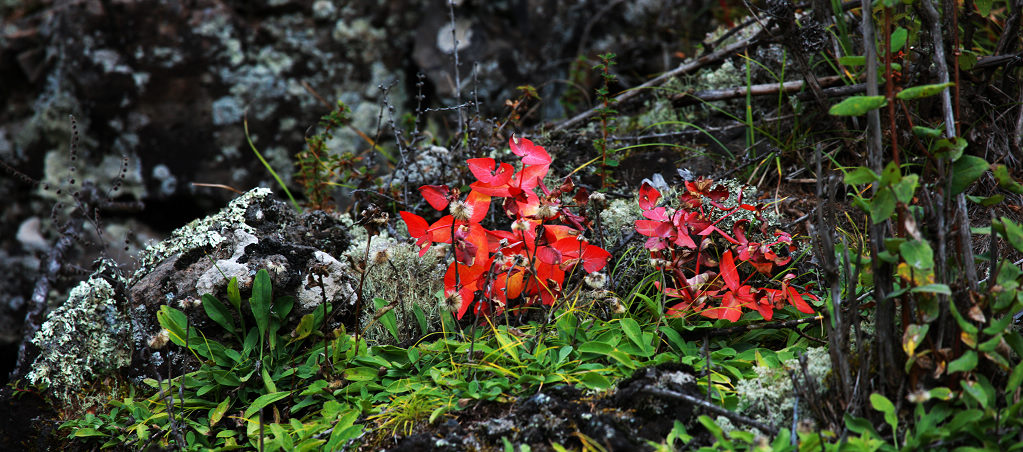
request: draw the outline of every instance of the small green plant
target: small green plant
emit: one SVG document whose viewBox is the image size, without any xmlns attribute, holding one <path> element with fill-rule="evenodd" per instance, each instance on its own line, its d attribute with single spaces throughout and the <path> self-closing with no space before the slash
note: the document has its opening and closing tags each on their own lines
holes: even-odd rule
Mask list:
<svg viewBox="0 0 1023 452">
<path fill-rule="evenodd" d="M 598 172 L 601 179 L 600 188 L 605 189 L 615 182 L 611 174 L 614 168 L 618 166 L 618 160 L 609 151 L 609 136 L 615 132 L 615 125 L 611 122 L 619 113 L 611 107 L 611 99 L 610 88 L 617 78 L 611 71 L 616 55 L 612 53 L 606 53 L 599 56 L 600 62 L 594 66 L 602 80 L 602 85 L 596 90 L 597 100 L 602 106 L 596 111 L 600 121 L 600 138 L 594 139 L 594 147 L 600 154 L 601 163 Z"/>
</svg>

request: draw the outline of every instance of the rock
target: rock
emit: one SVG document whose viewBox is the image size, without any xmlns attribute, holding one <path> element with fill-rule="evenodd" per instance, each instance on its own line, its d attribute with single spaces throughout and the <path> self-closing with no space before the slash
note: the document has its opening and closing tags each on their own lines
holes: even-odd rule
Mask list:
<svg viewBox="0 0 1023 452">
<path fill-rule="evenodd" d="M 207 317 L 200 298 L 207 293 L 225 301 L 228 279 L 236 277 L 245 306 L 255 273 L 261 269 L 267 269 L 272 281 L 274 294 L 296 294 L 299 301 L 289 319 L 297 319 L 321 305 L 325 299 L 340 313 L 334 318 L 351 321 L 357 278 L 349 267 L 334 257 L 347 249 L 350 240 L 347 230 L 337 219 L 325 213 L 299 214 L 289 205 L 273 199 L 268 189 L 254 189 L 233 201 L 217 214 L 193 222 L 173 232 L 169 238 L 144 250 L 140 257 L 141 266 L 130 279 L 128 291 L 132 328 L 132 341 L 138 360 L 134 368 L 141 371 L 143 363 L 160 361 L 151 344 L 161 331 L 156 315 L 162 305 L 168 305 L 186 313 L 191 324 L 213 340 L 224 336 L 224 331 Z M 314 271 L 324 274 L 322 287 L 314 287 L 310 282 Z M 187 354 L 179 354 L 181 361 L 175 364 L 187 367 Z"/>
</svg>

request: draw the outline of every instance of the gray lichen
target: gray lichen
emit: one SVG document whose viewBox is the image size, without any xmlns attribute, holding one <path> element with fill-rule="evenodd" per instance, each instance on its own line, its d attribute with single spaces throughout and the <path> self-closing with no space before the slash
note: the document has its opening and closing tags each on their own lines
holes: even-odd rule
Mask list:
<svg viewBox="0 0 1023 452">
<path fill-rule="evenodd" d="M 246 224 L 244 216 L 249 205 L 270 195 L 271 191 L 267 188 L 256 188 L 233 200 L 226 207 L 216 214 L 200 219 L 195 220 L 173 232 L 169 238 L 156 244 L 147 246 L 139 255 L 140 266 L 131 279 L 135 280 L 149 273 L 154 265 L 175 254 L 201 247 L 212 247 L 223 243 L 232 234 L 239 230 L 249 234 L 253 233 L 254 229 Z"/>
<path fill-rule="evenodd" d="M 39 331 L 32 340 L 41 350 L 28 376 L 29 381 L 35 384 L 43 384 L 60 400 L 70 403 L 78 399 L 80 389 L 99 376 L 128 365 L 131 358 L 131 350 L 127 348 L 129 323 L 124 312 L 119 308 L 114 284 L 123 286 L 125 282 L 114 262 L 103 260 L 97 270 L 72 290 L 66 302 L 51 312 Z"/>
<path fill-rule="evenodd" d="M 754 369 L 757 374 L 756 378 L 740 380 L 736 387 L 736 392 L 739 396 L 739 411 L 763 423 L 781 428 L 789 424 L 793 417 L 793 410 L 797 400 L 789 372 L 793 370 L 802 382 L 802 370 L 797 357 L 783 362 L 781 367 L 756 366 Z M 806 350 L 807 366 L 807 375 L 814 380 L 818 387 L 823 387 L 824 378 L 831 370 L 830 359 L 827 349 L 822 346 Z M 810 419 L 810 410 L 804 399 L 799 399 L 799 419 Z"/>
</svg>

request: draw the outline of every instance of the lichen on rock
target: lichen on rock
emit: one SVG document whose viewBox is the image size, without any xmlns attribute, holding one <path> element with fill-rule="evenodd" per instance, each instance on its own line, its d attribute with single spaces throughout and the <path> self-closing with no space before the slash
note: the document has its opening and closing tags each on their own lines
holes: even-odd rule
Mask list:
<svg viewBox="0 0 1023 452">
<path fill-rule="evenodd" d="M 66 404 L 78 399 L 78 392 L 92 380 L 104 374 L 126 366 L 131 362 L 131 348 L 126 348 L 129 324 L 119 300 L 117 287 L 124 287 L 125 281 L 114 262 L 101 259 L 98 269 L 71 291 L 68 300 L 51 312 L 32 341 L 41 350 L 27 378 L 34 384 L 45 384 L 53 395 Z"/>
</svg>

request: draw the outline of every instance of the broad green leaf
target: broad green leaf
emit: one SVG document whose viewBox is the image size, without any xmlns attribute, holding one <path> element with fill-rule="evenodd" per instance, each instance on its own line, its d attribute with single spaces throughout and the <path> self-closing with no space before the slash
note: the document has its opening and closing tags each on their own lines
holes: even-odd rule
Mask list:
<svg viewBox="0 0 1023 452">
<path fill-rule="evenodd" d="M 989 16 L 991 12 L 994 0 L 976 0 L 975 3 L 978 12 L 980 16 L 985 18 Z"/>
<path fill-rule="evenodd" d="M 313 326 L 315 315 L 311 313 L 303 316 L 299 323 L 291 333 L 292 341 L 293 342 L 299 341 L 304 339 L 310 335 L 313 329 Z"/>
<path fill-rule="evenodd" d="M 1005 196 L 1001 194 L 996 194 L 988 197 L 984 197 L 968 195 L 966 196 L 967 200 L 980 205 L 983 207 L 991 207 L 1000 203 L 1005 200 Z"/>
<path fill-rule="evenodd" d="M 893 161 L 888 163 L 882 171 L 880 185 L 882 187 L 887 187 L 897 182 L 902 178 L 899 166 Z"/>
<path fill-rule="evenodd" d="M 231 398 L 229 397 L 219 403 L 217 407 L 210 410 L 209 419 L 209 423 L 210 427 L 215 426 L 223 417 L 225 415 L 231 404 Z"/>
<path fill-rule="evenodd" d="M 900 51 L 905 45 L 908 37 L 908 32 L 905 28 L 901 27 L 897 27 L 891 34 L 891 53 L 896 53 Z"/>
<path fill-rule="evenodd" d="M 1023 194 L 1023 184 L 1015 180 L 1009 173 L 1007 166 L 1002 164 L 991 165 L 991 169 L 999 187 L 1016 194 Z"/>
<path fill-rule="evenodd" d="M 928 270 L 934 267 L 933 252 L 928 242 L 917 240 L 911 240 L 901 243 L 899 247 L 900 254 L 908 265 L 921 270 Z"/>
<path fill-rule="evenodd" d="M 898 419 L 895 411 L 895 407 L 889 399 L 882 395 L 875 392 L 869 396 L 871 404 L 874 409 L 883 413 L 885 421 L 891 426 L 893 432 L 897 432 Z"/>
<path fill-rule="evenodd" d="M 942 84 L 932 84 L 916 86 L 905 89 L 899 92 L 896 97 L 902 100 L 909 100 L 932 96 L 940 93 L 945 89 L 954 86 L 954 81 Z"/>
<path fill-rule="evenodd" d="M 916 174 L 909 174 L 902 177 L 897 183 L 893 184 L 891 188 L 897 200 L 905 204 L 909 204 L 914 196 L 918 183 L 919 176 Z"/>
<path fill-rule="evenodd" d="M 82 428 L 75 431 L 74 436 L 79 438 L 86 437 L 103 437 L 110 435 L 93 428 Z"/>
<path fill-rule="evenodd" d="M 990 400 L 987 393 L 980 383 L 979 381 L 970 381 L 962 380 L 960 383 L 965 393 L 969 395 L 977 401 L 986 410 L 990 404 Z"/>
<path fill-rule="evenodd" d="M 951 186 L 952 195 L 956 195 L 963 192 L 966 188 L 981 176 L 988 169 L 989 165 L 987 161 L 980 157 L 969 155 L 964 155 L 953 164 L 951 175 L 952 179 Z"/>
<path fill-rule="evenodd" d="M 914 287 L 909 291 L 915 293 L 921 292 L 926 293 L 932 293 L 944 295 L 951 295 L 951 291 L 948 285 L 945 284 L 935 283 Z"/>
<path fill-rule="evenodd" d="M 582 385 L 590 389 L 599 390 L 605 390 L 611 387 L 611 382 L 604 376 L 596 372 L 589 371 L 591 372 L 586 372 L 579 376 L 579 380 Z"/>
<path fill-rule="evenodd" d="M 245 418 L 250 418 L 257 412 L 263 408 L 275 402 L 288 397 L 291 393 L 291 391 L 280 391 L 262 395 L 255 399 L 251 405 L 245 410 L 244 415 Z"/>
<path fill-rule="evenodd" d="M 918 137 L 923 138 L 927 138 L 936 139 L 941 137 L 943 132 L 941 128 L 931 128 L 919 126 L 914 126 L 911 131 Z"/>
<path fill-rule="evenodd" d="M 629 317 L 625 317 L 619 322 L 627 337 L 636 345 L 640 347 L 640 349 L 646 349 L 648 345 L 643 343 L 641 329 L 637 321 Z"/>
<path fill-rule="evenodd" d="M 870 201 L 870 207 L 869 211 L 873 224 L 880 223 L 890 218 L 894 212 L 896 205 L 896 199 L 890 188 L 885 188 L 879 189 Z"/>
<path fill-rule="evenodd" d="M 958 136 L 951 139 L 945 138 L 940 139 L 935 142 L 934 147 L 936 157 L 945 158 L 952 161 L 956 161 L 962 156 L 964 151 L 968 144 L 964 138 Z"/>
<path fill-rule="evenodd" d="M 844 181 L 846 185 L 857 185 L 877 182 L 881 178 L 876 173 L 869 168 L 862 166 L 860 166 L 845 174 Z"/>
<path fill-rule="evenodd" d="M 203 307 L 208 317 L 229 332 L 235 332 L 235 327 L 232 315 L 228 308 L 211 294 L 203 294 L 202 299 Z"/>
<path fill-rule="evenodd" d="M 867 112 L 881 108 L 888 104 L 884 96 L 852 96 L 845 99 L 841 102 L 833 106 L 829 110 L 829 114 L 837 116 L 858 116 L 866 114 Z"/>
<path fill-rule="evenodd" d="M 1019 362 L 1014 368 L 1008 380 L 1005 392 L 1006 394 L 1010 394 L 1014 393 L 1017 388 L 1023 383 L 1023 362 Z"/>
<path fill-rule="evenodd" d="M 949 374 L 960 372 L 967 372 L 973 370 L 976 366 L 978 362 L 978 357 L 976 352 L 972 350 L 967 350 L 963 355 L 949 363 L 947 369 Z"/>
<path fill-rule="evenodd" d="M 929 329 L 929 324 L 918 325 L 916 324 L 910 324 L 904 333 L 902 346 L 906 354 L 911 357 L 915 356 L 915 351 L 917 347 L 926 335 Z"/>
<path fill-rule="evenodd" d="M 1006 239 L 1017 251 L 1023 251 L 1023 229 L 1013 221 L 1006 217 L 1002 217 L 1001 221 L 1004 226 Z"/>
</svg>

